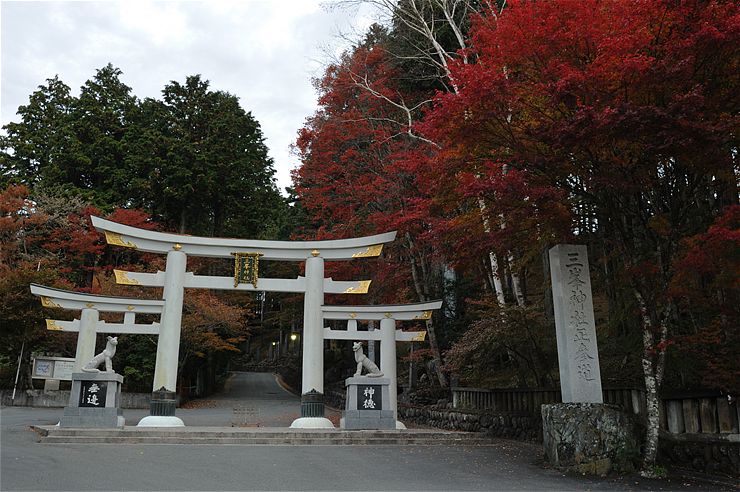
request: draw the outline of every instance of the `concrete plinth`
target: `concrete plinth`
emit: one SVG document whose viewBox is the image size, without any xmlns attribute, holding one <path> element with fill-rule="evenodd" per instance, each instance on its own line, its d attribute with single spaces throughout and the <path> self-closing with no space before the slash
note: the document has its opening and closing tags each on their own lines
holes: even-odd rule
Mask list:
<svg viewBox="0 0 740 492">
<path fill-rule="evenodd" d="M 82 372 L 72 374 L 72 387 L 68 406 L 64 408 L 63 415 L 59 422 L 60 427 L 91 428 L 124 428 L 125 421 L 120 407 L 122 376 L 112 372 Z"/>
<path fill-rule="evenodd" d="M 346 400 L 346 408 L 340 421 L 340 428 L 349 430 L 374 429 L 396 429 L 397 427 L 394 408 L 390 408 L 391 400 L 389 394 L 390 379 L 362 376 L 356 376 L 345 379 L 347 391 Z"/>
<path fill-rule="evenodd" d="M 634 421 L 617 406 L 597 403 L 562 403 L 542 405 L 541 409 L 543 425 L 543 444 L 546 460 L 551 464 L 559 468 L 584 473 L 600 475 L 606 474 L 613 468 L 626 471 L 630 466 L 629 459 L 640 451 Z"/>
</svg>

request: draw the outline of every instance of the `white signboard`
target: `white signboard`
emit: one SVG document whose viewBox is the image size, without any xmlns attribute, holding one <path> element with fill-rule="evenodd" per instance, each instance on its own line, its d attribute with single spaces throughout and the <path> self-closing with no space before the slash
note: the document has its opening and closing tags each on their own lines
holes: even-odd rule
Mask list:
<svg viewBox="0 0 740 492">
<path fill-rule="evenodd" d="M 33 378 L 38 379 L 45 379 L 66 380 L 71 381 L 71 378 L 75 360 L 74 358 L 52 357 L 41 357 L 34 358 L 33 363 Z"/>
<path fill-rule="evenodd" d="M 53 377 L 54 361 L 47 359 L 35 359 L 34 362 L 33 377 L 36 378 L 44 378 L 44 379 Z"/>
<path fill-rule="evenodd" d="M 56 360 L 54 367 L 54 379 L 63 380 L 71 380 L 75 362 L 74 358 L 69 360 Z"/>
</svg>

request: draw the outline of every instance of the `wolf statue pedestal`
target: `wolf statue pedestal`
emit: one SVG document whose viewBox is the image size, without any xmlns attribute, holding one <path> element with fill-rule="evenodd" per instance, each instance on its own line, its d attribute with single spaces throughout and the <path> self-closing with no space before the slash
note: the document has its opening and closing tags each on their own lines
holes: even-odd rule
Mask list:
<svg viewBox="0 0 740 492">
<path fill-rule="evenodd" d="M 345 380 L 347 390 L 346 399 L 346 408 L 340 421 L 340 428 L 350 430 L 373 429 L 396 429 L 396 421 L 393 409 L 389 408 L 390 399 L 389 394 L 390 379 L 364 376 L 354 376 Z"/>
<path fill-rule="evenodd" d="M 64 412 L 60 422 L 60 427 L 90 428 L 123 428 L 125 423 L 120 406 L 121 394 L 121 385 L 124 377 L 114 372 L 82 372 L 72 374 L 72 385 L 69 404 L 64 408 Z"/>
<path fill-rule="evenodd" d="M 125 423 L 120 406 L 123 376 L 114 372 L 112 366 L 112 359 L 115 355 L 118 342 L 116 337 L 107 336 L 106 348 L 82 367 L 82 372 L 72 373 L 72 385 L 69 404 L 65 409 L 59 424 L 62 427 L 91 428 L 123 428 Z M 106 372 L 100 372 L 97 368 L 102 365 L 106 366 Z"/>
</svg>

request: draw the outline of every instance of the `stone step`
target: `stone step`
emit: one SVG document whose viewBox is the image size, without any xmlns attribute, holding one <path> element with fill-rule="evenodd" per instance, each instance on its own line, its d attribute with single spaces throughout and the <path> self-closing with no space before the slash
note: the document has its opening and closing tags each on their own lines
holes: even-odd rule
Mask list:
<svg viewBox="0 0 740 492">
<path fill-rule="evenodd" d="M 121 430 L 111 429 L 81 429 L 61 428 L 53 426 L 41 426 L 33 428 L 41 436 L 40 443 L 80 443 L 157 444 L 212 444 L 275 445 L 461 445 L 476 446 L 493 444 L 492 440 L 476 433 L 468 433 L 418 430 L 396 431 L 363 431 L 291 429 L 251 429 L 211 428 L 207 430 L 200 428 L 159 429 L 125 428 Z"/>
<path fill-rule="evenodd" d="M 480 438 L 481 434 L 473 433 L 433 430 L 352 430 L 330 429 L 300 429 L 260 427 L 256 428 L 238 427 L 174 427 L 170 428 L 128 427 L 121 429 L 69 428 L 53 426 L 35 426 L 34 429 L 41 435 L 53 434 L 58 436 L 87 435 L 92 434 L 110 436 L 132 436 L 145 435 L 168 436 L 210 436 L 215 434 L 222 435 L 258 435 L 264 437 L 281 437 L 285 436 L 298 437 L 334 437 L 341 436 L 390 437 L 400 436 L 461 438 L 476 436 Z"/>
<path fill-rule="evenodd" d="M 281 438 L 233 437 L 202 437 L 198 438 L 186 436 L 165 438 L 140 436 L 136 437 L 71 436 L 47 436 L 40 441 L 49 444 L 59 443 L 70 444 L 89 444 L 93 443 L 126 444 L 192 444 L 215 445 L 231 444 L 240 445 L 308 445 L 312 446 L 323 445 L 374 445 L 381 446 L 420 445 L 429 446 L 446 445 L 483 446 L 493 444 L 490 440 L 479 439 L 451 440 L 440 439 L 366 438 Z"/>
</svg>

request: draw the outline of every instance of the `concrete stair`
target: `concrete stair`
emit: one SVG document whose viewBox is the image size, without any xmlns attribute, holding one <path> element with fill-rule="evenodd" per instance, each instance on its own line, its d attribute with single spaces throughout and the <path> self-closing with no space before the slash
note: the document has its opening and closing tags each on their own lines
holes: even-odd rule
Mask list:
<svg viewBox="0 0 740 492">
<path fill-rule="evenodd" d="M 315 429 L 262 428 L 185 427 L 177 428 L 150 428 L 128 427 L 121 429 L 88 429 L 62 428 L 54 426 L 34 426 L 33 429 L 39 434 L 41 443 L 85 444 L 92 443 L 129 444 L 199 444 L 214 445 L 221 444 L 244 445 L 383 445 L 447 445 L 482 446 L 494 444 L 494 440 L 477 433 L 472 433 L 414 429 L 404 430 L 367 430 Z"/>
</svg>

